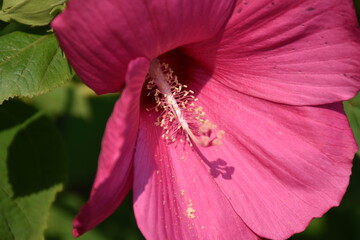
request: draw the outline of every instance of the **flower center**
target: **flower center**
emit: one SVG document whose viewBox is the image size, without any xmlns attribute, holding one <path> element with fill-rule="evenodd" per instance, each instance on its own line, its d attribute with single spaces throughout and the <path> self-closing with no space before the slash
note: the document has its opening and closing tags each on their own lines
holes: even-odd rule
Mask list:
<svg viewBox="0 0 360 240">
<path fill-rule="evenodd" d="M 195 102 L 197 101 L 192 90 L 187 90 L 187 86 L 179 83 L 177 76 L 173 75 L 172 69 L 166 63 L 160 63 L 158 59 L 152 59 L 149 71 L 147 78 L 147 89 L 150 91 L 147 96 L 154 94 L 156 105 L 153 109 L 157 112 L 162 111 L 155 124 L 163 128 L 162 138 L 169 142 L 175 142 L 178 138 L 180 142 L 183 142 L 183 135 L 192 147 L 192 143 L 205 147 L 212 146 L 218 146 L 222 144 L 222 139 L 225 133 L 223 130 L 216 131 L 217 126 L 205 118 L 205 114 L 202 107 L 196 106 Z"/>
</svg>

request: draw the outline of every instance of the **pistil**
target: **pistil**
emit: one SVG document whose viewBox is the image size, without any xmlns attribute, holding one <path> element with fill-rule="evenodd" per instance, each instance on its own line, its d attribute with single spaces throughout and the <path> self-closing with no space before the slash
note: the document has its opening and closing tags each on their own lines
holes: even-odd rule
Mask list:
<svg viewBox="0 0 360 240">
<path fill-rule="evenodd" d="M 153 59 L 150 66 L 149 72 L 147 77 L 148 79 L 147 89 L 152 90 L 148 95 L 154 93 L 155 100 L 156 102 L 155 111 L 159 111 L 159 107 L 163 110 L 156 123 L 155 124 L 163 128 L 164 132 L 162 137 L 171 142 L 175 142 L 176 139 L 180 132 L 184 132 L 186 138 L 190 145 L 193 143 L 204 147 L 218 145 L 222 144 L 222 139 L 225 131 L 219 130 L 213 138 L 212 136 L 217 126 L 204 118 L 206 114 L 202 111 L 202 107 L 196 107 L 195 102 L 198 100 L 193 96 L 194 92 L 190 90 L 187 90 L 187 86 L 178 82 L 177 76 L 174 76 L 172 71 L 167 64 L 160 63 L 158 59 Z"/>
</svg>

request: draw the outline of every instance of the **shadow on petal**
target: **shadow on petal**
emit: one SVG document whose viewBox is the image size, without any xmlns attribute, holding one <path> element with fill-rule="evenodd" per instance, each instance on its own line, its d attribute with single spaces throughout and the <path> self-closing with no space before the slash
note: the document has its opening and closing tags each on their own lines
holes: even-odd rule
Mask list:
<svg viewBox="0 0 360 240">
<path fill-rule="evenodd" d="M 231 180 L 233 175 L 235 171 L 235 168 L 232 166 L 228 166 L 228 164 L 224 159 L 218 158 L 216 160 L 212 161 L 208 160 L 203 154 L 199 148 L 195 145 L 193 145 L 193 147 L 195 151 L 202 160 L 210 169 L 210 175 L 215 178 L 219 177 L 220 175 L 223 179 L 230 180 Z"/>
</svg>

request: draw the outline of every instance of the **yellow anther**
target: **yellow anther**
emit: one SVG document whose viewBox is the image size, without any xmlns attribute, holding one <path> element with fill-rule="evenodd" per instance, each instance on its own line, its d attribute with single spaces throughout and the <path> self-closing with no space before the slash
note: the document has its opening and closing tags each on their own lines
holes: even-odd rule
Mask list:
<svg viewBox="0 0 360 240">
<path fill-rule="evenodd" d="M 221 138 L 222 140 L 225 134 L 225 131 L 223 130 L 221 130 L 216 133 L 216 137 L 221 140 Z"/>
<path fill-rule="evenodd" d="M 215 139 L 210 143 L 214 146 L 221 146 L 222 145 L 222 141 L 219 139 Z"/>
</svg>

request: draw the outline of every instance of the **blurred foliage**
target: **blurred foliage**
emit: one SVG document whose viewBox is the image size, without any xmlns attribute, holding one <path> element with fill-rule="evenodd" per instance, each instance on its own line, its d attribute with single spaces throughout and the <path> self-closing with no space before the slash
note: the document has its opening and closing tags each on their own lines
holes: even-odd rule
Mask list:
<svg viewBox="0 0 360 240">
<path fill-rule="evenodd" d="M 65 163 L 66 157 L 64 147 L 58 130 L 52 121 L 43 114 L 31 107 L 17 101 L 9 101 L 0 106 L 0 193 L 0 240 L 37 240 L 42 239 L 43 233 L 47 225 L 48 212 L 57 192 L 61 190 L 63 186 L 65 171 Z"/>
<path fill-rule="evenodd" d="M 119 95 L 115 94 L 98 97 L 84 85 L 77 81 L 74 82 L 41 96 L 24 100 L 29 104 L 33 105 L 45 112 L 49 116 L 57 121 L 57 125 L 64 139 L 69 158 L 68 175 L 65 191 L 60 193 L 51 211 L 47 230 L 46 231 L 46 239 L 51 240 L 64 240 L 73 239 L 71 232 L 72 228 L 72 221 L 82 204 L 84 204 L 90 192 L 93 180 L 96 172 L 97 162 L 97 158 L 99 154 L 102 135 L 108 118 L 112 111 L 113 106 Z M 103 222 L 100 226 L 78 238 L 80 240 L 114 240 L 132 240 L 143 239 L 136 225 L 132 210 L 131 198 L 129 196 L 114 214 Z"/>
<path fill-rule="evenodd" d="M 360 24 L 360 0 L 354 0 L 355 5 L 357 12 L 358 20 Z"/>
<path fill-rule="evenodd" d="M 350 123 L 356 140 L 359 146 L 360 146 L 360 94 L 357 95 L 357 96 L 352 99 L 348 101 L 344 102 L 344 108 L 347 116 Z M 360 151 L 360 149 L 358 152 L 359 155 Z"/>
</svg>

